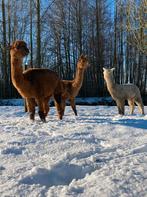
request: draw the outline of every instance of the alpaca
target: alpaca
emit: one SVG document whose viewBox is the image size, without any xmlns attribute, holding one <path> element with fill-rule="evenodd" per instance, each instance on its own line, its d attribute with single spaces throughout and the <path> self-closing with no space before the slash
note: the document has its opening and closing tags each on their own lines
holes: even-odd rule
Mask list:
<svg viewBox="0 0 147 197">
<path fill-rule="evenodd" d="M 27 69 L 27 70 L 23 72 L 22 66 L 23 58 L 29 54 L 29 49 L 27 48 L 27 44 L 23 41 L 22 40 L 18 40 L 18 41 L 13 42 L 10 48 L 11 64 L 11 76 L 12 82 L 14 86 L 20 94 L 21 96 L 27 100 L 27 104 L 28 110 L 30 113 L 30 119 L 34 120 L 35 112 L 35 108 L 36 102 L 39 108 L 39 109 L 38 113 L 40 118 L 43 122 L 46 122 L 45 117 L 49 110 L 48 102 L 51 96 L 53 95 L 57 105 L 59 118 L 62 119 L 62 110 L 61 106 L 62 102 L 61 97 L 61 86 L 59 76 L 54 72 L 48 69 L 38 68 Z"/>
<path fill-rule="evenodd" d="M 84 76 L 84 73 L 86 69 L 89 65 L 87 57 L 83 55 L 81 55 L 79 59 L 78 58 L 76 73 L 75 78 L 72 80 L 61 80 L 63 91 L 62 95 L 63 105 L 63 111 L 65 110 L 66 100 L 69 99 L 71 107 L 73 110 L 75 115 L 77 116 L 77 112 L 75 102 L 75 98 L 78 94 L 82 85 Z"/>
<path fill-rule="evenodd" d="M 139 89 L 136 85 L 130 84 L 118 84 L 114 82 L 113 73 L 113 72 L 115 68 L 109 69 L 103 68 L 104 73 L 103 71 L 104 78 L 106 82 L 107 88 L 109 92 L 112 97 L 116 102 L 118 109 L 119 114 L 124 115 L 124 112 L 125 100 L 128 100 L 128 103 L 130 107 L 130 114 L 133 114 L 134 110 L 134 108 L 135 102 L 138 106 L 141 114 L 144 114 L 144 108 L 141 96 Z"/>
<path fill-rule="evenodd" d="M 61 84 L 60 82 L 61 87 L 60 88 L 62 92 L 62 103 L 59 109 L 59 107 L 55 100 L 55 105 L 57 109 L 62 111 L 60 112 L 62 115 L 63 116 L 65 110 L 66 100 L 69 99 L 71 107 L 73 110 L 75 115 L 77 116 L 77 112 L 75 102 L 75 97 L 77 96 L 80 89 L 82 85 L 84 74 L 85 69 L 89 66 L 87 57 L 83 55 L 81 55 L 77 63 L 77 67 L 75 79 L 71 80 L 61 80 Z M 25 111 L 27 111 L 27 108 L 25 104 Z M 31 101 L 34 102 L 34 106 L 35 104 L 35 99 Z M 48 111 L 47 113 L 44 113 L 47 115 Z M 47 100 L 46 102 L 48 102 Z M 27 101 L 26 102 L 27 104 Z"/>
</svg>

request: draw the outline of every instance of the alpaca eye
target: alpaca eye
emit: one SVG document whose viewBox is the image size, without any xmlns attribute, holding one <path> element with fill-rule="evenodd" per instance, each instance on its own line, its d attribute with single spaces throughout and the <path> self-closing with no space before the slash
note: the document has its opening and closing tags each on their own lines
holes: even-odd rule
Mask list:
<svg viewBox="0 0 147 197">
<path fill-rule="evenodd" d="M 20 48 L 19 44 L 18 46 L 16 46 L 17 49 L 21 49 Z"/>
<path fill-rule="evenodd" d="M 18 49 L 22 49 L 21 48 L 23 49 L 26 48 L 26 47 L 22 45 L 22 46 L 19 45 L 15 47 Z"/>
<path fill-rule="evenodd" d="M 24 45 L 22 46 L 20 47 L 22 48 L 26 48 L 26 46 Z"/>
</svg>

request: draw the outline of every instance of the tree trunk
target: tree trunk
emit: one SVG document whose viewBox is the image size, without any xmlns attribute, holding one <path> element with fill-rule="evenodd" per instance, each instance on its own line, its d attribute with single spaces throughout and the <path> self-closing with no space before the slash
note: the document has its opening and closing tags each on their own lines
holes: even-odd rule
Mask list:
<svg viewBox="0 0 147 197">
<path fill-rule="evenodd" d="M 2 52 L 3 68 L 3 77 L 4 75 L 3 80 L 4 80 L 3 82 L 4 86 L 3 93 L 4 98 L 6 98 L 8 95 L 8 80 L 7 65 L 7 58 L 6 43 L 6 23 L 5 8 L 5 4 L 4 0 L 2 0 L 2 19 L 3 35 L 3 47 Z"/>
<path fill-rule="evenodd" d="M 37 67 L 41 67 L 41 28 L 40 13 L 40 0 L 36 0 L 37 10 L 37 28 L 36 26 L 37 30 L 37 58 L 36 56 L 37 63 Z"/>
<path fill-rule="evenodd" d="M 32 0 L 30 0 L 30 67 L 33 67 L 33 37 L 32 24 L 32 11 L 33 13 L 32 4 Z"/>
</svg>

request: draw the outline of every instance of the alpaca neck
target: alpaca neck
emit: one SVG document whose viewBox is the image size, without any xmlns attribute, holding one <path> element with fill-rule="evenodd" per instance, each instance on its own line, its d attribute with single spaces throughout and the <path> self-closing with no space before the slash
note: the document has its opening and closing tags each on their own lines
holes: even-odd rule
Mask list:
<svg viewBox="0 0 147 197">
<path fill-rule="evenodd" d="M 74 81 L 73 86 L 79 89 L 80 88 L 81 88 L 83 82 L 84 74 L 84 69 L 77 68 L 75 77 Z"/>
<path fill-rule="evenodd" d="M 106 80 L 107 87 L 110 92 L 114 89 L 116 84 L 115 83 L 114 78 L 113 80 L 113 76 L 108 76 L 104 79 Z"/>
<path fill-rule="evenodd" d="M 15 87 L 20 85 L 23 81 L 23 71 L 22 66 L 23 58 L 18 58 L 14 56 L 14 58 L 12 55 L 11 60 L 11 76 L 13 84 Z"/>
</svg>

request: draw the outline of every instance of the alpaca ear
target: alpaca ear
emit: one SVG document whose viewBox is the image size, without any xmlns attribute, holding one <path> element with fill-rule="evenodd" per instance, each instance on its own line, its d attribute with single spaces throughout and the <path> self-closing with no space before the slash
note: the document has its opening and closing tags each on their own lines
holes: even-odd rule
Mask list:
<svg viewBox="0 0 147 197">
<path fill-rule="evenodd" d="M 103 67 L 103 71 L 106 71 L 106 68 Z"/>
<path fill-rule="evenodd" d="M 10 50 L 14 48 L 15 46 L 15 41 L 14 41 L 10 44 L 9 42 L 8 45 L 7 45 Z"/>
<path fill-rule="evenodd" d="M 115 69 L 116 68 L 111 68 L 111 71 L 114 71 Z"/>
<path fill-rule="evenodd" d="M 82 54 L 81 53 L 80 58 L 84 58 L 84 54 Z"/>
</svg>

